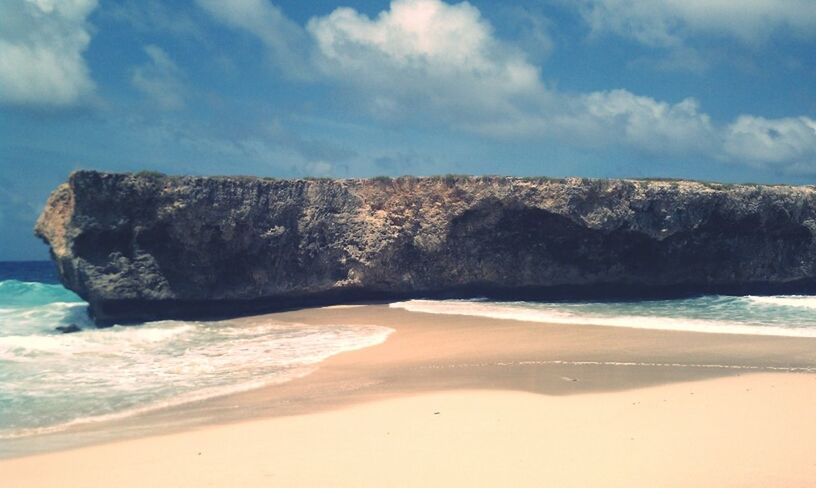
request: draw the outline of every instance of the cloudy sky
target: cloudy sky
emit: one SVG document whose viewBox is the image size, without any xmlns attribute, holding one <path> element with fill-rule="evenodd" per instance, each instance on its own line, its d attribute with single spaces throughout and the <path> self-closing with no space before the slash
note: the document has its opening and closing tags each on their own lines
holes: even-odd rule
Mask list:
<svg viewBox="0 0 816 488">
<path fill-rule="evenodd" d="M 50 190 L 76 168 L 120 171 L 148 169 L 177 174 L 245 174 L 284 177 L 312 175 L 343 177 L 446 173 L 613 177 L 680 177 L 719 181 L 813 183 L 816 176 L 816 8 L 813 0 L 548 0 L 446 2 L 439 0 L 347 1 L 193 0 L 2 0 L 0 12 L 0 260 L 46 258 L 46 248 L 32 237 L 31 227 Z"/>
</svg>

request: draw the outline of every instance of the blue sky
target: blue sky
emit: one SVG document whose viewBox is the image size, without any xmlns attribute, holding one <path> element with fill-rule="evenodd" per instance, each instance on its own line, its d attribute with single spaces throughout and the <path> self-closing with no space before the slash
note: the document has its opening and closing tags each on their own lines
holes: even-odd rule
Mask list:
<svg viewBox="0 0 816 488">
<path fill-rule="evenodd" d="M 608 177 L 678 177 L 735 182 L 813 183 L 816 169 L 816 8 L 813 0 L 550 0 L 444 2 L 440 0 L 342 1 L 195 0 L 171 2 L 152 0 L 7 0 L 0 9 L 0 259 L 45 259 L 46 248 L 32 237 L 32 226 L 49 192 L 73 170 L 83 168 L 117 171 L 156 170 L 176 174 L 245 174 L 282 177 L 317 176 L 345 177 L 452 173 Z"/>
</svg>

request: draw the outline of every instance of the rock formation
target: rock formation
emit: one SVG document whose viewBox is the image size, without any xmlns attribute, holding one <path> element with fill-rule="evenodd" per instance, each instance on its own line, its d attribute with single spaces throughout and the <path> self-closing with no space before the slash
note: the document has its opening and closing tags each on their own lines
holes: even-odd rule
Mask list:
<svg viewBox="0 0 816 488">
<path fill-rule="evenodd" d="M 417 297 L 491 296 L 520 299 L 644 297 L 717 292 L 726 293 L 806 292 L 816 290 L 816 190 L 812 187 L 729 185 L 683 181 L 664 181 L 472 177 L 277 180 L 245 177 L 173 177 L 156 174 L 112 174 L 80 170 L 54 191 L 36 225 L 36 234 L 49 244 L 63 284 L 89 302 L 91 312 L 100 324 L 154 319 L 216 316 L 343 301 Z"/>
</svg>

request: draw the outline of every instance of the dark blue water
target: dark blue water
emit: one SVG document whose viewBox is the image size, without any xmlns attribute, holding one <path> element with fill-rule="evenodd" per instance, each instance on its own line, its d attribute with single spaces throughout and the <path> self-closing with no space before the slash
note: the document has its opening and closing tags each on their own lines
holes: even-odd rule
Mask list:
<svg viewBox="0 0 816 488">
<path fill-rule="evenodd" d="M 24 261 L 6 262 L 0 261 L 0 281 L 11 280 L 16 280 L 26 282 L 36 282 L 50 284 L 55 284 L 59 283 L 56 267 L 54 263 L 50 261 Z"/>
</svg>

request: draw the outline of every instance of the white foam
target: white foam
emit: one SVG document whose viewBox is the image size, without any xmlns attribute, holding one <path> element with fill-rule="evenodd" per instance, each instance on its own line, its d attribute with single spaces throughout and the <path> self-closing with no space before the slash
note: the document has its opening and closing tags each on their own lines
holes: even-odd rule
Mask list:
<svg viewBox="0 0 816 488">
<path fill-rule="evenodd" d="M 788 295 L 786 296 L 747 296 L 746 298 L 756 304 L 774 306 L 781 306 L 805 308 L 812 309 L 816 309 L 816 296 L 796 295 Z"/>
<path fill-rule="evenodd" d="M 259 323 L 248 326 L 228 321 L 209 323 L 167 321 L 134 326 L 84 330 L 79 333 L 0 337 L 0 359 L 14 362 L 5 365 L 2 396 L 19 402 L 16 411 L 9 410 L 5 430 L 0 427 L 0 438 L 13 438 L 59 431 L 81 424 L 114 420 L 150 411 L 287 381 L 308 374 L 318 363 L 335 354 L 383 343 L 393 329 L 371 325 L 312 325 L 288 323 Z"/>
<path fill-rule="evenodd" d="M 84 425 L 118 420 L 163 409 L 251 390 L 289 381 L 296 378 L 305 376 L 317 368 L 301 368 L 284 377 L 254 381 L 233 385 L 228 385 L 220 387 L 213 387 L 178 395 L 168 399 L 112 413 L 82 417 L 54 425 L 39 427 L 18 429 L 7 432 L 0 432 L 0 439 L 12 439 L 58 432 Z"/>
<path fill-rule="evenodd" d="M 47 304 L 22 307 L 8 307 L 0 308 L 0 336 L 19 335 L 26 335 L 39 332 L 53 332 L 55 327 L 61 325 L 75 324 L 82 328 L 94 327 L 86 313 L 87 304 L 80 302 L 53 302 Z"/>
<path fill-rule="evenodd" d="M 390 307 L 403 309 L 407 311 L 436 314 L 473 316 L 500 319 L 555 324 L 590 325 L 659 330 L 709 333 L 816 338 L 816 328 L 792 328 L 759 324 L 751 324 L 729 321 L 651 316 L 634 316 L 630 315 L 610 316 L 585 314 L 581 315 L 565 310 L 559 310 L 556 305 L 549 307 L 493 302 L 458 300 L 411 300 L 389 304 Z"/>
<path fill-rule="evenodd" d="M 158 343 L 192 330 L 194 326 L 183 323 L 169 323 L 158 323 L 163 327 L 125 327 L 119 326 L 103 329 L 91 329 L 85 330 L 80 333 L 45 335 L 17 335 L 0 337 L 0 353 L 9 358 L 9 353 L 13 353 L 20 357 L 31 355 L 52 354 L 72 355 L 104 352 L 114 354 L 118 353 L 120 349 L 127 349 L 141 344 Z"/>
<path fill-rule="evenodd" d="M 670 368 L 715 369 L 778 372 L 805 373 L 816 373 L 816 367 L 776 366 L 747 365 L 743 364 L 697 363 L 681 363 L 634 361 L 607 361 L 585 360 L 524 360 L 522 361 L 502 361 L 467 363 L 458 363 L 423 365 L 419 369 L 459 369 L 481 367 L 503 367 L 563 365 L 568 366 L 602 366 L 625 367 Z"/>
<path fill-rule="evenodd" d="M 86 340 L 68 335 L 63 336 L 51 335 L 21 335 L 17 336 L 12 336 L 0 337 L 0 351 L 10 352 L 14 352 L 21 355 L 27 354 L 48 353 L 53 353 L 72 354 L 90 352 L 99 352 L 104 350 L 104 344 L 93 343 Z"/>
</svg>

